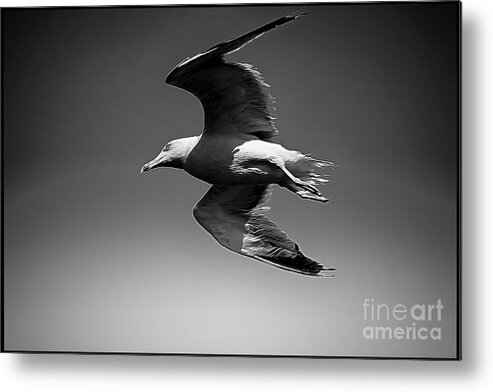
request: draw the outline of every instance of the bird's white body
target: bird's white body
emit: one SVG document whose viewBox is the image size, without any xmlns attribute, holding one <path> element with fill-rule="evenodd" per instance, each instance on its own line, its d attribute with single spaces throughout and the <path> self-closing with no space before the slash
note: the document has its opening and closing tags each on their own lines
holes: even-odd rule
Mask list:
<svg viewBox="0 0 493 392">
<path fill-rule="evenodd" d="M 285 177 L 284 173 L 280 170 L 279 165 L 284 165 L 289 171 L 295 175 L 305 171 L 305 156 L 299 152 L 287 150 L 282 145 L 257 139 L 251 140 L 246 138 L 203 136 L 199 138 L 197 143 L 191 151 L 186 160 L 184 168 L 191 175 L 210 184 L 225 185 L 270 184 L 276 184 L 281 183 Z"/>
</svg>

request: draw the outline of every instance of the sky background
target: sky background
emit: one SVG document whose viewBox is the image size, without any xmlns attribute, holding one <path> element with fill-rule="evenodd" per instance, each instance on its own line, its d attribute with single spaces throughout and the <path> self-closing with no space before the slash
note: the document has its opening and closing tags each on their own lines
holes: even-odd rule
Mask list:
<svg viewBox="0 0 493 392">
<path fill-rule="evenodd" d="M 272 86 L 280 133 L 275 142 L 336 162 L 341 166 L 323 192 L 332 202 L 328 205 L 306 201 L 280 188 L 273 195 L 269 216 L 297 242 L 307 256 L 338 269 L 336 279 L 314 279 L 279 270 L 233 253 L 219 246 L 192 218 L 192 207 L 209 186 L 177 170 L 158 170 L 142 176 L 139 171 L 170 139 L 201 134 L 203 115 L 198 99 L 163 82 L 166 74 L 183 59 L 295 10 L 297 6 L 158 8 L 46 9 L 3 11 L 4 67 L 4 189 L 5 349 L 36 350 L 325 355 L 440 356 L 455 357 L 457 162 L 457 6 L 452 4 L 338 5 L 308 6 L 309 15 L 269 33 L 229 58 L 256 65 Z M 364 322 L 362 302 L 367 297 L 388 305 L 444 302 L 442 341 L 368 341 L 362 337 Z"/>
</svg>

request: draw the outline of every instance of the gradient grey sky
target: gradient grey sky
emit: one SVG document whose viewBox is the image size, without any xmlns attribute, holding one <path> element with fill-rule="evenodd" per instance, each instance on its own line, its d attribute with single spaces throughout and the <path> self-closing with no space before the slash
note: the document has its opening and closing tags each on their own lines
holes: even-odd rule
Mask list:
<svg viewBox="0 0 493 392">
<path fill-rule="evenodd" d="M 307 6 L 309 15 L 265 35 L 229 58 L 256 65 L 272 86 L 271 92 L 277 99 L 277 125 L 281 132 L 276 143 L 340 163 L 341 168 L 323 192 L 333 202 L 328 205 L 305 201 L 277 188 L 268 215 L 298 243 L 306 255 L 338 270 L 336 279 L 313 279 L 281 271 L 225 250 L 197 225 L 190 212 L 208 186 L 177 170 L 158 170 L 143 176 L 138 171 L 168 140 L 201 133 L 203 117 L 199 102 L 188 93 L 164 84 L 164 77 L 180 60 L 297 9 L 293 6 L 171 8 L 29 9 L 3 11 L 4 47 L 5 349 L 40 350 L 338 355 L 431 356 L 455 357 L 456 280 L 457 126 L 457 4 L 337 5 Z M 362 303 L 366 296 L 387 304 L 435 303 L 439 297 L 444 303 L 443 341 L 367 341 L 362 336 L 363 321 Z"/>
</svg>

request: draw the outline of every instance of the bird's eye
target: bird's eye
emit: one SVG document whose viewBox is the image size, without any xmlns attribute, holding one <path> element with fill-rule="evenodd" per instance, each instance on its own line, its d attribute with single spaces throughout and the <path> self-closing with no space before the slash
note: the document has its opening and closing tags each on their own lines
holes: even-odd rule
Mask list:
<svg viewBox="0 0 493 392">
<path fill-rule="evenodd" d="M 168 151 L 170 149 L 171 145 L 169 144 L 167 144 L 163 149 L 163 151 Z"/>
</svg>

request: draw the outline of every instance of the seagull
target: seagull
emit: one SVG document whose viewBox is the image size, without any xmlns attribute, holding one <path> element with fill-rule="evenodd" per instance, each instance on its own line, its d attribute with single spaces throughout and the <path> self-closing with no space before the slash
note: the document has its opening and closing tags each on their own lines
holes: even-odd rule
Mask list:
<svg viewBox="0 0 493 392">
<path fill-rule="evenodd" d="M 225 56 L 240 49 L 266 32 L 306 14 L 304 9 L 279 18 L 235 39 L 220 43 L 209 49 L 179 63 L 166 77 L 166 83 L 189 92 L 200 100 L 204 111 L 204 128 L 201 135 L 177 139 L 166 144 L 156 158 L 143 165 L 141 173 L 163 167 L 182 169 L 194 177 L 212 185 L 193 208 L 193 217 L 221 245 L 237 253 L 294 273 L 318 277 L 333 277 L 335 268 L 328 268 L 304 255 L 297 244 L 293 241 L 273 222 L 262 213 L 275 185 L 285 188 L 302 198 L 325 203 L 329 202 L 315 186 L 328 182 L 319 171 L 326 167 L 337 168 L 334 162 L 316 159 L 300 152 L 287 149 L 271 140 L 278 134 L 271 113 L 273 99 L 267 91 L 268 87 L 260 73 L 251 65 L 225 61 Z"/>
</svg>

